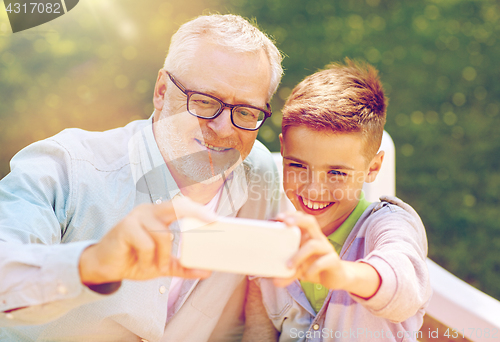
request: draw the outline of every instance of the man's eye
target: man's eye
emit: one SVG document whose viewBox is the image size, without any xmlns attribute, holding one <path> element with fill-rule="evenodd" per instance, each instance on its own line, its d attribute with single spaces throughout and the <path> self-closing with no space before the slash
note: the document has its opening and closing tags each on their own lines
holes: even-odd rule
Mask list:
<svg viewBox="0 0 500 342">
<path fill-rule="evenodd" d="M 201 105 L 206 106 L 214 104 L 211 102 L 213 101 L 205 100 L 194 100 L 193 102 L 198 105 Z"/>
<path fill-rule="evenodd" d="M 328 172 L 332 175 L 339 176 L 347 176 L 347 174 L 346 173 L 335 170 L 331 170 Z"/>
<path fill-rule="evenodd" d="M 289 163 L 289 166 L 292 167 L 300 168 L 304 168 L 305 167 L 301 164 L 297 163 Z"/>
<path fill-rule="evenodd" d="M 247 119 L 255 119 L 257 116 L 252 112 L 250 110 L 240 109 L 238 112 L 240 115 L 241 116 Z"/>
</svg>

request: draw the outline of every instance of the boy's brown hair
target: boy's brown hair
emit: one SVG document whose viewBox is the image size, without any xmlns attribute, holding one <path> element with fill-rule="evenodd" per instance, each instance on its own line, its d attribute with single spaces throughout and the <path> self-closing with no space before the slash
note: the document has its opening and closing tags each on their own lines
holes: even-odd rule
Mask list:
<svg viewBox="0 0 500 342">
<path fill-rule="evenodd" d="M 380 146 L 386 117 L 387 100 L 384 94 L 382 85 L 378 77 L 378 71 L 372 66 L 366 63 L 354 62 L 346 57 L 345 64 L 335 63 L 328 65 L 325 69 L 307 77 L 293 89 L 283 108 L 282 133 L 286 133 L 287 128 L 294 126 L 306 126 L 315 131 L 327 131 L 343 133 L 359 132 L 363 134 L 366 148 L 364 154 L 369 162 L 376 154 Z"/>
</svg>

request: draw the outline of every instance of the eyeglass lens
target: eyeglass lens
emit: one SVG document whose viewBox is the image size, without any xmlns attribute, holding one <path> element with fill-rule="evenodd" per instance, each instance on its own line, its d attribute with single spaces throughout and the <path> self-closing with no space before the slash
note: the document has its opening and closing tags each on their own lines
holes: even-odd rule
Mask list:
<svg viewBox="0 0 500 342">
<path fill-rule="evenodd" d="M 205 95 L 196 93 L 190 95 L 188 102 L 188 111 L 195 115 L 209 118 L 215 116 L 222 106 L 220 102 L 215 99 Z M 233 108 L 232 113 L 232 120 L 235 125 L 243 128 L 254 129 L 259 128 L 265 118 L 265 113 L 258 109 L 245 106 L 238 106 Z"/>
</svg>

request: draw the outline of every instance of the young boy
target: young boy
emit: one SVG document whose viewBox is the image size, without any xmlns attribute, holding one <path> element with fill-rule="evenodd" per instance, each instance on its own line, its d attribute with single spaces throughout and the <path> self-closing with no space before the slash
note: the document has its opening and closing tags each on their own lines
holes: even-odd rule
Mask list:
<svg viewBox="0 0 500 342">
<path fill-rule="evenodd" d="M 284 190 L 298 212 L 279 215 L 279 219 L 290 225 L 297 225 L 302 231 L 301 248 L 288 264 L 298 268 L 292 279 L 274 279 L 257 278 L 250 283 L 246 312 L 247 326 L 244 340 L 273 341 L 417 341 L 425 309 L 431 294 L 428 272 L 426 267 L 427 243 L 425 230 L 419 216 L 409 205 L 394 197 L 382 197 L 381 202 L 369 203 L 363 198 L 362 183 L 374 181 L 383 161 L 384 152 L 377 152 L 380 146 L 386 115 L 386 101 L 376 70 L 368 65 L 356 63 L 347 59 L 345 65 L 333 64 L 303 80 L 292 92 L 283 109 L 282 133 L 280 137 L 284 168 Z"/>
</svg>

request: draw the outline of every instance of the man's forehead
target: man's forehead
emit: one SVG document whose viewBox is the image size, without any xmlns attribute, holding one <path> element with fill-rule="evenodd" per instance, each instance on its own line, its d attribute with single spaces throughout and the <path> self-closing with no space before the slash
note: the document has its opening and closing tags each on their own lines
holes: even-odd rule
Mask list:
<svg viewBox="0 0 500 342">
<path fill-rule="evenodd" d="M 191 58 L 187 59 L 180 81 L 189 90 L 206 93 L 221 99 L 237 103 L 246 103 L 258 106 L 263 106 L 267 101 L 271 70 L 267 56 L 262 49 L 256 52 L 237 52 L 212 44 L 202 44 Z"/>
<path fill-rule="evenodd" d="M 244 88 L 236 86 L 229 82 L 223 82 L 225 87 L 232 87 L 236 93 L 234 97 L 234 102 L 237 103 L 249 104 L 257 106 L 262 106 L 266 104 L 260 101 L 256 99 L 252 99 L 247 96 L 245 98 L 244 94 L 249 90 Z M 214 86 L 200 84 L 197 88 L 193 90 L 205 93 L 214 96 L 223 100 L 226 95 L 221 91 L 221 87 L 212 87 Z"/>
</svg>

